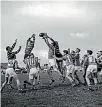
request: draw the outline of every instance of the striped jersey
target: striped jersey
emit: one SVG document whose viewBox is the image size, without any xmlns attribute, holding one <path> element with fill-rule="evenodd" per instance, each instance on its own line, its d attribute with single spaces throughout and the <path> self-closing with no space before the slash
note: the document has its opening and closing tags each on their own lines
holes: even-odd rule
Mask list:
<svg viewBox="0 0 102 107">
<path fill-rule="evenodd" d="M 35 40 L 35 36 L 32 41 L 30 37 L 27 41 L 25 52 L 25 54 L 29 55 L 34 47 Z"/>
<path fill-rule="evenodd" d="M 7 56 L 8 60 L 16 58 L 15 52 L 12 52 L 16 44 L 16 42 L 14 42 L 14 43 L 10 48 L 8 52 L 7 50 Z"/>
<path fill-rule="evenodd" d="M 20 52 L 21 48 L 20 46 L 19 49 L 17 51 L 13 52 L 10 50 L 11 51 L 7 51 L 7 56 L 8 60 L 12 59 L 16 59 L 16 54 L 18 54 Z"/>
<path fill-rule="evenodd" d="M 26 62 L 27 66 L 29 66 L 30 69 L 36 67 L 37 67 L 37 61 L 36 57 L 32 58 L 34 57 L 29 57 L 27 60 L 27 64 Z"/>
</svg>

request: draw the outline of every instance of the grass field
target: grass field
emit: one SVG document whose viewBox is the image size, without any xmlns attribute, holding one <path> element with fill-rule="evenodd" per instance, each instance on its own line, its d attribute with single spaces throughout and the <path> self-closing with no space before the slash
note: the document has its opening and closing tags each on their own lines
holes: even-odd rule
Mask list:
<svg viewBox="0 0 102 107">
<path fill-rule="evenodd" d="M 51 87 L 47 87 L 47 86 L 49 82 L 49 76 L 44 72 L 43 72 L 39 75 L 41 75 L 41 84 L 45 85 L 43 86 L 38 86 L 37 85 L 36 90 L 29 91 L 29 90 L 24 93 L 18 93 L 17 90 L 13 89 L 13 90 L 8 87 L 6 87 L 3 91 L 1 95 L 1 107 L 102 107 L 102 84 L 99 84 L 99 90 L 97 91 L 89 91 L 87 88 L 87 86 L 79 85 L 81 86 L 72 87 L 67 79 L 66 80 L 64 83 L 60 83 L 62 82 L 58 81 L 59 75 L 57 72 L 53 72 L 53 75 L 56 80 L 56 81 Z M 28 78 L 27 74 L 18 74 L 20 80 L 22 84 L 24 80 L 28 79 Z M 5 82 L 4 81 L 4 75 L 2 75 L 1 78 L 1 83 Z M 102 82 L 102 78 L 100 76 L 99 78 L 100 82 Z M 80 74 L 80 79 L 83 81 L 81 73 Z M 15 81 L 13 84 L 16 89 Z"/>
</svg>

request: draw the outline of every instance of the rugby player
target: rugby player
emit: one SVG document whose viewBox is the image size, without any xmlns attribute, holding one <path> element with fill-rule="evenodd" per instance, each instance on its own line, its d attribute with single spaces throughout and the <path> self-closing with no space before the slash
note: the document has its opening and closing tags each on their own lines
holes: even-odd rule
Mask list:
<svg viewBox="0 0 102 107">
<path fill-rule="evenodd" d="M 54 48 L 53 43 L 49 43 L 48 38 L 46 33 L 40 33 L 39 36 L 43 35 L 43 38 L 45 42 L 49 48 L 48 54 L 48 58 L 49 66 L 50 66 L 47 71 L 48 74 L 51 80 L 50 85 L 55 82 L 55 81 L 52 75 L 52 71 L 55 69 L 55 65 L 54 52 Z"/>
<path fill-rule="evenodd" d="M 12 52 L 16 44 L 17 40 L 18 39 L 16 39 L 14 44 L 10 47 L 11 46 L 7 46 L 6 48 L 8 59 L 8 63 L 5 75 L 5 81 L 2 86 L 1 89 L 2 92 L 4 88 L 8 83 L 11 87 L 12 88 L 13 88 L 11 84 L 12 82 L 13 77 L 16 81 L 17 83 L 17 85 L 18 91 L 22 91 L 21 86 L 20 88 L 21 85 L 17 75 L 15 71 L 16 67 L 18 67 L 18 63 L 16 59 L 16 53 L 17 55 L 20 51 L 21 49 L 21 45 L 18 50 L 14 52 Z"/>
<path fill-rule="evenodd" d="M 75 61 L 75 68 L 74 77 L 79 83 L 78 84 L 82 83 L 81 82 L 77 74 L 77 72 L 81 70 L 80 59 L 80 51 L 82 51 L 78 48 L 76 48 L 75 53 L 75 57 L 74 55 Z"/>
<path fill-rule="evenodd" d="M 35 39 L 35 34 L 34 34 L 29 38 L 28 39 L 26 45 L 24 58 L 24 61 L 26 61 L 27 57 L 29 57 L 30 54 L 34 47 Z"/>
<path fill-rule="evenodd" d="M 28 63 L 30 69 L 29 76 L 29 80 L 27 80 L 29 81 L 25 80 L 23 86 L 24 84 L 24 88 L 26 88 L 26 84 L 34 86 L 31 88 L 34 89 L 36 84 L 37 83 L 35 83 L 38 78 L 39 80 L 39 67 L 37 57 L 36 58 L 32 52 L 29 57 L 29 59 L 27 63 Z"/>
<path fill-rule="evenodd" d="M 59 58 L 55 57 L 57 56 L 54 57 L 58 60 L 63 60 L 64 64 L 63 63 L 65 70 L 66 68 L 66 73 L 65 74 L 67 78 L 68 78 L 72 85 L 73 86 L 75 86 L 76 85 L 73 77 L 73 73 L 75 72 L 75 68 L 71 57 L 68 51 L 69 50 L 64 50 L 63 53 L 64 53 L 63 57 Z"/>
<path fill-rule="evenodd" d="M 88 84 L 86 82 L 86 72 L 88 65 L 88 61 L 86 62 L 84 62 L 87 57 L 88 57 L 86 53 L 82 58 L 81 65 L 83 69 L 84 73 L 83 77 L 84 79 L 84 85 Z"/>
<path fill-rule="evenodd" d="M 88 87 L 89 90 L 92 90 L 92 88 L 90 80 L 90 75 L 92 77 L 94 81 L 94 84 L 98 89 L 97 85 L 98 81 L 97 80 L 97 66 L 96 59 L 93 55 L 92 56 L 93 52 L 92 50 L 87 50 L 87 53 L 88 57 L 86 57 L 85 62 L 84 64 L 88 62 L 88 67 L 86 73 L 86 80 Z"/>
<path fill-rule="evenodd" d="M 43 34 L 43 38 L 47 38 L 51 40 L 51 42 L 52 42 L 50 46 L 52 45 L 53 47 L 53 49 L 51 50 L 51 48 L 49 48 L 51 51 L 54 51 L 53 53 L 56 57 L 61 58 L 62 56 L 61 52 L 60 51 L 58 42 L 53 40 L 52 38 L 47 35 L 47 33 L 41 33 Z M 61 75 L 62 78 L 63 76 L 63 80 L 64 82 L 65 78 L 63 71 L 63 61 L 61 59 L 60 61 L 56 59 L 55 61 L 54 58 L 50 60 L 54 60 L 49 62 L 51 63 L 52 61 L 55 67 L 56 63 L 59 71 L 60 71 Z"/>
</svg>

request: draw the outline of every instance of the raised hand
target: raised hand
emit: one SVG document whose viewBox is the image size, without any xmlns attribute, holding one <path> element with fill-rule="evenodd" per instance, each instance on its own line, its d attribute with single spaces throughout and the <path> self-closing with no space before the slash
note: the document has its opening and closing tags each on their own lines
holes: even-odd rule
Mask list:
<svg viewBox="0 0 102 107">
<path fill-rule="evenodd" d="M 37 35 L 33 34 L 32 37 L 35 37 Z"/>
<path fill-rule="evenodd" d="M 14 41 L 17 42 L 17 39 Z"/>
</svg>

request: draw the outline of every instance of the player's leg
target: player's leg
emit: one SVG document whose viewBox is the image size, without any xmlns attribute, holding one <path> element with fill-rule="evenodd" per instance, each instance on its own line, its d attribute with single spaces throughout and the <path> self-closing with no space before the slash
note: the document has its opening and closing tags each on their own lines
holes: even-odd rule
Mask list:
<svg viewBox="0 0 102 107">
<path fill-rule="evenodd" d="M 87 67 L 86 67 L 84 69 L 83 67 L 84 76 L 83 74 L 84 81 L 85 86 L 87 84 L 86 81 L 86 73 Z"/>
<path fill-rule="evenodd" d="M 48 74 L 51 80 L 50 84 L 51 86 L 54 81 L 55 83 L 54 77 L 53 79 L 52 73 L 54 70 L 52 65 L 47 71 Z"/>
<path fill-rule="evenodd" d="M 81 83 L 79 78 L 77 74 L 78 70 L 79 72 L 79 67 L 76 66 L 75 69 L 74 75 L 74 79 L 76 79 L 79 83 L 80 84 Z"/>
<path fill-rule="evenodd" d="M 88 87 L 89 90 L 93 90 L 91 85 L 90 78 L 91 74 L 92 76 L 91 69 L 90 67 L 89 67 L 86 72 L 86 80 Z"/>
<path fill-rule="evenodd" d="M 40 71 L 38 69 L 38 74 L 37 79 L 39 85 L 40 83 Z"/>
<path fill-rule="evenodd" d="M 10 77 L 6 76 L 5 77 L 5 81 L 2 85 L 1 88 L 1 92 L 2 92 L 8 82 L 8 78 Z"/>
<path fill-rule="evenodd" d="M 38 81 L 37 82 L 38 76 L 38 74 L 35 74 L 34 77 L 32 84 L 33 85 L 32 89 L 35 89 L 35 87 Z"/>
<path fill-rule="evenodd" d="M 98 84 L 97 71 L 97 69 L 94 69 L 93 74 L 93 78 L 95 86 L 96 85 Z"/>
<path fill-rule="evenodd" d="M 13 76 L 10 76 L 8 82 L 8 83 L 13 90 L 15 88 L 12 86 Z"/>
<path fill-rule="evenodd" d="M 68 78 L 72 85 L 73 86 L 75 86 L 76 85 L 72 74 L 73 74 L 74 70 L 74 67 L 72 66 L 68 66 L 67 68 L 66 75 L 67 79 Z"/>
<path fill-rule="evenodd" d="M 65 72 L 63 68 L 63 62 L 61 61 L 57 61 L 58 69 L 60 73 L 60 77 L 59 80 L 62 80 L 63 83 L 65 80 Z"/>
<path fill-rule="evenodd" d="M 25 80 L 23 85 L 26 90 L 27 85 L 32 85 L 34 77 L 35 76 L 31 73 L 29 73 L 29 80 Z"/>
<path fill-rule="evenodd" d="M 19 91 L 23 90 L 21 88 L 21 84 L 19 79 L 16 73 L 14 72 L 13 76 L 16 81 L 18 90 Z"/>
</svg>

